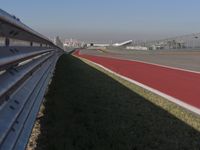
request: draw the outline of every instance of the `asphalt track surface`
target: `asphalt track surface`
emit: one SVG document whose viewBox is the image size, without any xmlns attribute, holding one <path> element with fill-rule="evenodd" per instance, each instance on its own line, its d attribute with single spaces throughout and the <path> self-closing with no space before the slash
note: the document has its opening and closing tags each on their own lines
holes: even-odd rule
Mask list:
<svg viewBox="0 0 200 150">
<path fill-rule="evenodd" d="M 73 54 L 79 57 L 84 58 L 102 66 L 122 76 L 142 84 L 153 89 L 157 91 L 166 95 L 175 99 L 175 103 L 179 104 L 188 109 L 197 113 L 199 113 L 200 107 L 200 74 L 198 71 L 200 70 L 199 61 L 200 52 L 198 51 L 190 52 L 186 51 L 182 52 L 170 51 L 158 52 L 153 55 L 152 53 L 148 59 L 149 54 L 145 52 L 138 52 L 134 54 L 129 55 L 115 54 L 92 50 L 80 50 L 82 51 L 77 51 Z M 151 64 L 135 61 L 133 60 L 147 61 L 153 63 L 160 62 L 156 64 L 158 64 L 185 69 L 196 71 L 196 73 L 191 72 L 182 70 L 169 68 Z M 170 62 L 171 57 L 175 58 L 176 63 Z M 162 55 L 163 58 L 157 58 Z M 179 63 L 183 61 L 185 63 Z M 182 103 L 183 101 L 183 105 L 179 103 Z M 175 66 L 172 64 L 176 64 Z"/>
</svg>

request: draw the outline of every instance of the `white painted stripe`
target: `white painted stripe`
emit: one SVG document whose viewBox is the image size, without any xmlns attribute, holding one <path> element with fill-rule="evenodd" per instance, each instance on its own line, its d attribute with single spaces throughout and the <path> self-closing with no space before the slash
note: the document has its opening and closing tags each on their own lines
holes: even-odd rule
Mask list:
<svg viewBox="0 0 200 150">
<path fill-rule="evenodd" d="M 189 110 L 200 115 L 200 109 L 191 105 L 188 104 L 178 99 L 164 93 L 160 91 L 150 87 L 139 82 L 134 80 L 121 75 L 103 66 L 99 64 L 84 58 L 77 56 L 76 57 L 87 60 L 89 62 L 109 72 L 121 78 L 130 82 L 139 86 L 156 94 L 162 97 L 167 99 L 172 102 L 187 109 L 188 110 Z"/>
</svg>

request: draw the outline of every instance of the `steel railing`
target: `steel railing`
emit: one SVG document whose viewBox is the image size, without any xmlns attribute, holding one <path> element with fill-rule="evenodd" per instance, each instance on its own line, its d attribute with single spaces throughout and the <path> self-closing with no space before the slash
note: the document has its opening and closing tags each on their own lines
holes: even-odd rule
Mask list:
<svg viewBox="0 0 200 150">
<path fill-rule="evenodd" d="M 0 47 L 0 150 L 25 149 L 35 121 L 38 112 L 47 88 L 54 71 L 57 60 L 62 55 L 63 51 L 62 49 L 52 43 L 49 39 L 38 33 L 22 23 L 18 18 L 9 14 L 2 10 L 0 10 L 0 33 L 1 43 L 4 43 Z M 15 41 L 15 42 L 16 46 L 11 45 L 11 41 Z M 20 41 L 22 42 L 17 45 L 16 43 Z M 23 47 L 23 43 L 27 43 Z"/>
</svg>

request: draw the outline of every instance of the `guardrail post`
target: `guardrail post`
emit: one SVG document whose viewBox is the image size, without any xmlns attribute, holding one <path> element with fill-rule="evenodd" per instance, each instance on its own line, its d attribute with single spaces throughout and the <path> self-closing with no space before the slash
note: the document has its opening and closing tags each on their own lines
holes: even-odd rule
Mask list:
<svg viewBox="0 0 200 150">
<path fill-rule="evenodd" d="M 10 39 L 9 38 L 5 38 L 5 45 L 7 48 L 10 44 Z"/>
</svg>

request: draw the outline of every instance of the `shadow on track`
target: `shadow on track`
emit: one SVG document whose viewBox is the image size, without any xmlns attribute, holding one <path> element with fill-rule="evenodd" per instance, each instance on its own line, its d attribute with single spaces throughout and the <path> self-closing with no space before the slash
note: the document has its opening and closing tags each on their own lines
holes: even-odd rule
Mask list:
<svg viewBox="0 0 200 150">
<path fill-rule="evenodd" d="M 132 91 L 123 86 L 111 78 L 91 67 L 79 60 L 69 55 L 63 55 L 58 62 L 55 75 L 49 91 L 46 97 L 47 100 L 45 104 L 46 109 L 44 113 L 44 117 L 40 119 L 42 132 L 38 140 L 38 149 L 59 150 L 125 150 L 164 149 L 168 150 L 183 149 L 198 149 L 200 146 L 200 133 L 168 113 L 162 109 L 157 107 Z"/>
</svg>

